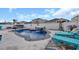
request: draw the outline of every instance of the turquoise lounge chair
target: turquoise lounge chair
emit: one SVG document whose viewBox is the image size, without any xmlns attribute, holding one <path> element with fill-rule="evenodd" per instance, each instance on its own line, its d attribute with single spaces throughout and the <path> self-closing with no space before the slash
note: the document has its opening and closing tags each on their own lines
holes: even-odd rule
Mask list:
<svg viewBox="0 0 79 59">
<path fill-rule="evenodd" d="M 77 32 L 58 32 L 54 34 L 56 35 L 63 36 L 72 38 L 79 39 L 79 33 Z"/>
<path fill-rule="evenodd" d="M 76 33 L 72 32 L 59 32 L 55 33 L 55 35 L 59 35 L 66 36 L 72 36 Z"/>
<path fill-rule="evenodd" d="M 75 38 L 71 38 L 60 36 L 54 35 L 52 39 L 56 42 L 57 45 L 61 43 L 61 42 L 65 42 L 63 43 L 69 45 L 74 45 L 77 51 L 78 49 L 79 51 L 79 40 L 73 39 Z"/>
</svg>

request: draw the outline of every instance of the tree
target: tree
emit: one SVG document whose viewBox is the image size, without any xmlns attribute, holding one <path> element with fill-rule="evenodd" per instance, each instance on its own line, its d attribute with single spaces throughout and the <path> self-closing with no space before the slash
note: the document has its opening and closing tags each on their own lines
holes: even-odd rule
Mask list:
<svg viewBox="0 0 79 59">
<path fill-rule="evenodd" d="M 14 24 L 18 21 L 16 19 L 13 19 L 13 24 Z"/>
</svg>

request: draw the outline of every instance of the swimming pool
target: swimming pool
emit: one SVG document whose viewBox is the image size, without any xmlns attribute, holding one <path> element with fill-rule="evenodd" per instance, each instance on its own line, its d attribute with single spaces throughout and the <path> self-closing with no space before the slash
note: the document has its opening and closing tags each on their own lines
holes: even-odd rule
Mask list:
<svg viewBox="0 0 79 59">
<path fill-rule="evenodd" d="M 25 40 L 31 41 L 42 40 L 46 39 L 50 37 L 48 33 L 46 31 L 42 31 L 32 30 L 27 29 L 23 29 L 21 30 L 15 30 L 16 34 L 24 38 L 25 38 Z"/>
</svg>

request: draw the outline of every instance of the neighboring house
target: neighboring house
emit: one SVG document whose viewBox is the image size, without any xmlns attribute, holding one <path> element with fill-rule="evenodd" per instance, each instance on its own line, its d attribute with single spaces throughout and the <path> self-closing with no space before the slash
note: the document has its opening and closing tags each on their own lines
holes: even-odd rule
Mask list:
<svg viewBox="0 0 79 59">
<path fill-rule="evenodd" d="M 68 19 L 60 18 L 56 18 L 48 21 L 49 22 L 56 22 L 57 23 L 61 21 L 64 22 L 69 22 L 69 20 Z"/>
<path fill-rule="evenodd" d="M 24 21 L 21 21 L 18 23 L 22 24 L 26 24 L 28 22 Z"/>
<path fill-rule="evenodd" d="M 36 19 L 34 19 L 30 22 L 35 23 L 44 23 L 48 21 L 46 19 L 38 18 Z"/>
<path fill-rule="evenodd" d="M 71 19 L 72 22 L 76 22 L 79 21 L 79 15 L 76 16 Z"/>
</svg>

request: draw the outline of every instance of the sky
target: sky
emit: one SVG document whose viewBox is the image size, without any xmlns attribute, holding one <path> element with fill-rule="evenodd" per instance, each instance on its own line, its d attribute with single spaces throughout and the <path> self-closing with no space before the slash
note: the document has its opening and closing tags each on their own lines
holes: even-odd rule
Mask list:
<svg viewBox="0 0 79 59">
<path fill-rule="evenodd" d="M 4 22 L 5 21 L 10 22 L 13 20 L 11 19 L 16 19 L 18 21 L 29 21 L 27 22 L 31 21 L 36 18 L 41 18 L 49 20 L 56 18 L 63 18 L 71 20 L 71 18 L 72 18 L 77 15 L 79 15 L 79 8 L 0 8 L 0 22 Z"/>
</svg>

